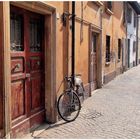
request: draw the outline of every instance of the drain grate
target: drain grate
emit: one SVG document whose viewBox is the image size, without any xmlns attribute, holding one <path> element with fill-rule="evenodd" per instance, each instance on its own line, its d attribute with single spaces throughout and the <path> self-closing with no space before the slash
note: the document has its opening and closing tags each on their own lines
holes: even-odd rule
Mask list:
<svg viewBox="0 0 140 140">
<path fill-rule="evenodd" d="M 81 117 L 85 119 L 93 119 L 98 118 L 102 116 L 103 116 L 101 112 L 97 112 L 96 110 L 86 110 L 82 112 L 81 112 L 79 117 Z"/>
</svg>

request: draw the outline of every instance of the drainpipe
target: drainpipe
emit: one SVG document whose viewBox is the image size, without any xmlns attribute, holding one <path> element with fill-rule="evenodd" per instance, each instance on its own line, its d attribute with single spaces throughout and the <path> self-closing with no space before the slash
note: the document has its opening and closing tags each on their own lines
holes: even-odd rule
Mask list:
<svg viewBox="0 0 140 140">
<path fill-rule="evenodd" d="M 138 43 L 138 36 L 139 24 L 139 18 L 137 13 L 137 17 L 133 17 L 136 18 L 137 23 L 136 28 L 136 67 L 138 64 L 138 50 L 139 52 Z"/>
<path fill-rule="evenodd" d="M 125 18 L 126 32 L 126 39 L 125 46 L 126 50 L 125 48 L 125 54 L 127 57 L 125 57 L 125 71 L 127 71 L 128 67 L 128 34 L 127 35 L 128 31 L 127 26 L 128 25 L 127 20 L 127 10 L 128 6 L 127 2 L 124 2 L 124 4 L 125 10 L 124 8 L 125 12 Z M 127 54 L 127 55 L 126 55 L 126 54 Z"/>
<path fill-rule="evenodd" d="M 73 79 L 72 77 L 73 86 L 75 83 L 74 79 L 75 71 L 75 1 L 72 1 L 72 73 Z"/>
<path fill-rule="evenodd" d="M 102 23 L 103 25 L 102 21 L 103 23 L 102 18 L 104 10 L 103 7 L 104 9 L 103 5 L 100 10 L 100 26 L 101 30 L 100 35 L 100 67 L 99 65 L 100 69 L 100 74 L 98 87 L 101 88 L 103 86 L 104 80 L 104 68 L 102 66 L 103 61 L 102 58 L 103 52 L 101 51 L 103 51 L 102 47 L 103 49 L 103 43 L 102 38 L 103 40 L 102 35 Z"/>
</svg>

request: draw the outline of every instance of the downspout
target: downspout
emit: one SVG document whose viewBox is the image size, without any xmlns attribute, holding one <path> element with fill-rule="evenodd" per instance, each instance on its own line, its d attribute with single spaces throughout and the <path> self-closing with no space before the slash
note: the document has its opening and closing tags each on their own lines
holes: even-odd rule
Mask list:
<svg viewBox="0 0 140 140">
<path fill-rule="evenodd" d="M 72 55 L 71 54 L 72 58 L 72 62 L 71 60 L 72 64 L 72 74 L 73 78 L 72 79 L 73 85 L 75 85 L 74 77 L 75 73 L 75 1 L 72 1 L 72 53 L 71 51 Z"/>
<path fill-rule="evenodd" d="M 137 13 L 137 17 L 135 17 L 137 21 L 136 30 L 136 67 L 138 64 L 138 34 L 139 24 L 139 20 L 138 15 Z"/>
<path fill-rule="evenodd" d="M 104 70 L 101 68 L 103 68 L 102 65 L 103 64 L 102 60 L 103 62 L 102 57 L 103 53 L 102 50 L 103 52 L 102 46 L 103 48 L 102 38 L 103 40 L 102 35 L 102 16 L 104 15 L 102 15 L 104 11 L 103 10 L 103 5 L 102 8 L 100 10 L 100 26 L 101 30 L 100 37 L 100 63 L 101 61 L 100 65 L 100 69 L 101 73 L 100 71 L 101 77 L 100 75 L 98 87 L 101 88 L 103 86 L 104 78 Z"/>
<path fill-rule="evenodd" d="M 125 53 L 125 72 L 128 68 L 128 37 L 127 30 L 128 32 L 127 25 L 127 9 L 128 5 L 127 2 L 124 2 L 124 4 L 125 10 L 124 8 L 125 12 L 125 18 L 126 32 L 126 37 L 125 48 L 126 46 Z M 127 55 L 126 56 L 126 54 L 127 54 Z"/>
</svg>

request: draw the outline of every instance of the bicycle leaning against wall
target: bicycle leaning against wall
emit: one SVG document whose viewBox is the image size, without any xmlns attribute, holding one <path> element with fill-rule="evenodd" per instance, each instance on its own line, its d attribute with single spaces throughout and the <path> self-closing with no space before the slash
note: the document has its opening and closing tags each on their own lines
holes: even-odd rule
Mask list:
<svg viewBox="0 0 140 140">
<path fill-rule="evenodd" d="M 81 76 L 82 75 L 78 74 L 74 76 L 75 82 L 75 86 L 74 86 L 72 81 L 73 77 L 71 76 L 67 76 L 63 79 L 66 81 L 66 85 L 67 85 L 65 90 L 64 91 L 60 96 L 58 99 L 57 106 L 58 112 L 61 118 L 66 121 L 69 122 L 74 121 L 78 116 L 81 109 L 81 104 L 84 100 L 84 95 L 85 91 L 82 80 L 81 81 Z"/>
</svg>

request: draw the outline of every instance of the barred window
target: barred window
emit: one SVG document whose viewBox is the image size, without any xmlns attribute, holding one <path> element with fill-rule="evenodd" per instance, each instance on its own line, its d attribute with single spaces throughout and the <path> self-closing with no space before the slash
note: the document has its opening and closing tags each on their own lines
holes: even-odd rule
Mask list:
<svg viewBox="0 0 140 140">
<path fill-rule="evenodd" d="M 110 36 L 106 35 L 106 62 L 110 62 Z"/>
<path fill-rule="evenodd" d="M 16 13 L 11 13 L 10 18 L 10 43 L 11 51 L 24 51 L 23 42 L 23 17 L 20 15 L 14 14 Z"/>
<path fill-rule="evenodd" d="M 118 39 L 118 59 L 121 59 L 121 39 Z"/>
<path fill-rule="evenodd" d="M 41 26 L 41 21 L 40 20 L 32 19 L 30 21 L 30 38 L 31 36 L 30 43 L 30 51 L 33 52 L 37 52 L 41 51 L 41 45 L 42 33 L 41 28 L 42 24 Z"/>
</svg>

